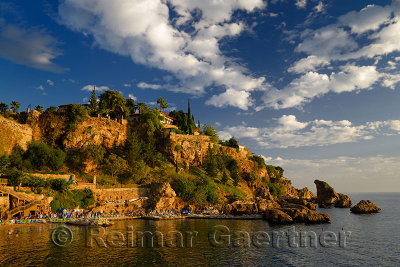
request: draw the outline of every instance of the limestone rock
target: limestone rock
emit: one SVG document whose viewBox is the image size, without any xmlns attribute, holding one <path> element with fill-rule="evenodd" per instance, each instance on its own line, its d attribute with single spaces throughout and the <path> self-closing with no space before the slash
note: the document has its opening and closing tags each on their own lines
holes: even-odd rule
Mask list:
<svg viewBox="0 0 400 267">
<path fill-rule="evenodd" d="M 259 212 L 261 213 L 266 211 L 267 210 L 280 208 L 280 206 L 277 202 L 273 200 L 269 200 L 261 198 L 262 197 L 257 197 L 256 200 L 257 207 Z"/>
<path fill-rule="evenodd" d="M 376 213 L 380 211 L 381 209 L 371 201 L 367 200 L 361 200 L 358 204 L 351 208 L 350 211 L 357 214 L 361 214 Z"/>
<path fill-rule="evenodd" d="M 308 200 L 312 200 L 317 199 L 317 195 L 316 197 L 315 194 L 310 191 L 306 186 L 305 188 L 304 188 L 300 190 L 298 190 L 298 197 L 301 199 Z"/>
<path fill-rule="evenodd" d="M 344 208 L 350 208 L 352 204 L 351 198 L 346 195 L 339 193 L 338 192 L 339 198 L 339 200 L 335 203 L 335 207 Z"/>
<path fill-rule="evenodd" d="M 319 207 L 324 208 L 335 207 L 346 208 L 350 207 L 352 203 L 350 198 L 346 195 L 342 194 L 338 194 L 329 184 L 323 181 L 315 180 L 314 183 L 316 184 L 317 190 L 317 200 Z"/>
<path fill-rule="evenodd" d="M 275 224 L 288 224 L 293 223 L 293 220 L 289 215 L 282 211 L 278 209 L 274 209 L 270 210 L 267 210 L 264 214 L 264 218 L 269 222 Z"/>
<path fill-rule="evenodd" d="M 230 213 L 235 215 L 252 214 L 256 214 L 258 213 L 258 209 L 257 204 L 253 201 L 248 201 L 250 200 L 245 201 L 241 200 L 238 200 L 230 204 L 231 208 L 231 209 Z"/>
</svg>

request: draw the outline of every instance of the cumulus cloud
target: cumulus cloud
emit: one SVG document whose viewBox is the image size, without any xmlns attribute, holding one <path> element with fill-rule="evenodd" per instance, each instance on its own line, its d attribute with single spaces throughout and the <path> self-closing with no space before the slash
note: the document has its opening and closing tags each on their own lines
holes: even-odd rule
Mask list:
<svg viewBox="0 0 400 267">
<path fill-rule="evenodd" d="M 267 158 L 266 163 L 283 167 L 285 171 L 285 176 L 292 180 L 294 186 L 302 188 L 307 187 L 312 191 L 316 192 L 315 186 L 313 182 L 316 179 L 321 179 L 326 181 L 339 192 L 375 192 L 377 189 L 377 177 L 379 177 L 380 184 L 379 189 L 382 192 L 389 192 L 398 191 L 400 187 L 400 180 L 397 178 L 400 171 L 400 157 L 395 157 L 378 155 L 370 157 L 352 157 L 342 156 L 333 158 L 317 159 L 287 159 L 277 158 L 275 159 Z"/>
<path fill-rule="evenodd" d="M 97 86 L 95 87 L 97 92 L 102 92 L 108 90 L 109 90 L 111 89 L 107 86 L 89 85 L 87 85 L 81 88 L 82 91 L 92 91 L 94 88 L 94 86 Z"/>
<path fill-rule="evenodd" d="M 50 80 L 48 80 L 46 81 L 48 85 L 53 86 L 54 86 L 54 82 Z"/>
<path fill-rule="evenodd" d="M 287 86 L 280 90 L 274 89 L 267 91 L 263 98 L 265 105 L 257 108 L 271 107 L 277 109 L 297 107 L 309 102 L 316 97 L 319 97 L 329 92 L 341 93 L 344 92 L 350 92 L 354 90 L 371 89 L 371 86 L 379 80 L 383 76 L 376 70 L 376 66 L 361 66 L 347 65 L 342 67 L 339 72 L 332 72 L 331 75 L 324 74 L 320 74 L 316 72 L 308 72 L 300 77 L 293 80 Z"/>
<path fill-rule="evenodd" d="M 57 48 L 57 40 L 43 30 L 35 27 L 29 28 L 23 28 L 19 26 L 11 24 L 0 23 L 0 57 L 6 59 L 15 63 L 51 72 L 64 72 L 66 69 L 57 65 L 52 61 L 63 53 Z"/>
<path fill-rule="evenodd" d="M 216 95 L 212 96 L 209 100 L 206 101 L 206 104 L 211 105 L 218 107 L 223 107 L 231 105 L 239 108 L 245 110 L 247 110 L 249 105 L 251 105 L 253 101 L 250 96 L 250 93 L 246 91 L 242 90 L 243 91 L 239 91 L 232 89 L 227 89 L 225 92 L 220 94 L 221 95 Z"/>
<path fill-rule="evenodd" d="M 272 127 L 254 127 L 243 125 L 230 127 L 226 127 L 219 133 L 220 138 L 227 139 L 233 136 L 237 138 L 247 138 L 256 141 L 258 145 L 270 148 L 304 147 L 311 146 L 322 146 L 350 142 L 354 142 L 362 140 L 369 140 L 379 135 L 387 135 L 400 134 L 400 120 L 380 121 L 371 122 L 361 125 L 354 125 L 348 120 L 335 121 L 327 120 L 316 120 L 305 122 L 301 122 L 293 115 L 284 115 L 276 120 L 277 124 Z"/>
<path fill-rule="evenodd" d="M 122 85 L 125 87 L 130 88 L 132 85 L 130 83 L 126 83 Z"/>
<path fill-rule="evenodd" d="M 244 91 L 263 90 L 265 86 L 265 78 L 251 77 L 243 67 L 235 63 L 233 59 L 224 56 L 219 47 L 222 41 L 229 37 L 237 36 L 246 29 L 246 25 L 234 16 L 235 11 L 240 10 L 250 13 L 265 7 L 264 0 L 226 0 L 222 1 L 172 0 L 167 1 L 155 0 L 144 0 L 134 1 L 120 0 L 116 1 L 100 0 L 96 1 L 86 0 L 65 0 L 59 6 L 58 11 L 61 23 L 74 30 L 92 35 L 97 45 L 104 49 L 121 55 L 130 56 L 134 62 L 168 71 L 173 74 L 179 80 L 179 84 L 165 86 L 166 89 L 200 95 L 209 87 L 215 87 L 222 88 L 225 92 L 211 99 L 208 103 L 219 106 L 230 105 L 245 109 L 250 106 L 251 102 L 244 104 L 231 98 L 223 99 L 229 92 L 238 91 L 241 95 Z M 175 12 L 176 16 L 170 17 L 171 11 Z"/>
</svg>

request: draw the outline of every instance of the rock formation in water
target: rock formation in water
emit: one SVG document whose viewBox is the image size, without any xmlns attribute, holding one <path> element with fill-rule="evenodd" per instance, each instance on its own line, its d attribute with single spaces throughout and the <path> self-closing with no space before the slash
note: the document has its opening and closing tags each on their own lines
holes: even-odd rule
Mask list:
<svg viewBox="0 0 400 267">
<path fill-rule="evenodd" d="M 381 209 L 371 201 L 367 200 L 361 200 L 359 203 L 351 208 L 350 211 L 356 214 L 363 214 L 376 213 L 380 211 Z"/>
<path fill-rule="evenodd" d="M 324 208 L 334 207 L 343 208 L 347 208 L 351 207 L 352 203 L 351 198 L 346 195 L 338 193 L 327 183 L 323 181 L 317 180 L 313 181 L 316 185 L 317 189 L 317 200 L 319 207 Z"/>
</svg>

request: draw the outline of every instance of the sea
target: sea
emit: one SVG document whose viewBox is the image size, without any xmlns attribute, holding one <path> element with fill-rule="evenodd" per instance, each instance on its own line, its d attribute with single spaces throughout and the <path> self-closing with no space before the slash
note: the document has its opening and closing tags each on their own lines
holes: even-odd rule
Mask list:
<svg viewBox="0 0 400 267">
<path fill-rule="evenodd" d="M 0 226 L 0 266 L 188 266 L 400 266 L 400 193 L 349 193 L 354 203 L 364 199 L 370 200 L 382 208 L 381 213 L 366 215 L 351 214 L 349 209 L 332 208 L 317 210 L 331 216 L 332 223 L 315 225 L 295 224 L 282 226 L 272 225 L 263 220 L 190 219 L 182 220 L 131 220 L 117 221 L 113 226 L 106 228 L 90 228 L 57 224 L 45 224 Z"/>
</svg>

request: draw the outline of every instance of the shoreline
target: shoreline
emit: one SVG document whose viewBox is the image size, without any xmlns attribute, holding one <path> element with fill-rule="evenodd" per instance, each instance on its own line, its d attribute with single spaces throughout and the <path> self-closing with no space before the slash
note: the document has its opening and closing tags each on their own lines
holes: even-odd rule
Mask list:
<svg viewBox="0 0 400 267">
<path fill-rule="evenodd" d="M 199 215 L 177 216 L 170 216 L 172 217 L 167 216 L 163 217 L 164 216 L 135 216 L 129 217 L 131 216 L 117 217 L 103 217 L 99 218 L 111 221 L 115 221 L 136 220 L 140 219 L 145 220 L 153 220 L 157 221 L 162 220 L 175 220 L 198 219 L 209 219 L 213 220 L 217 219 L 228 220 L 262 220 L 263 216 L 259 214 L 255 214 L 253 215 L 246 215 L 242 216 L 232 215 Z M 49 220 L 42 219 L 38 221 L 19 222 L 11 223 L 12 222 L 7 222 L 0 224 L 0 228 L 8 226 L 30 226 L 34 225 L 55 224 L 62 224 L 72 220 L 70 219 L 58 219 L 53 221 Z"/>
</svg>

